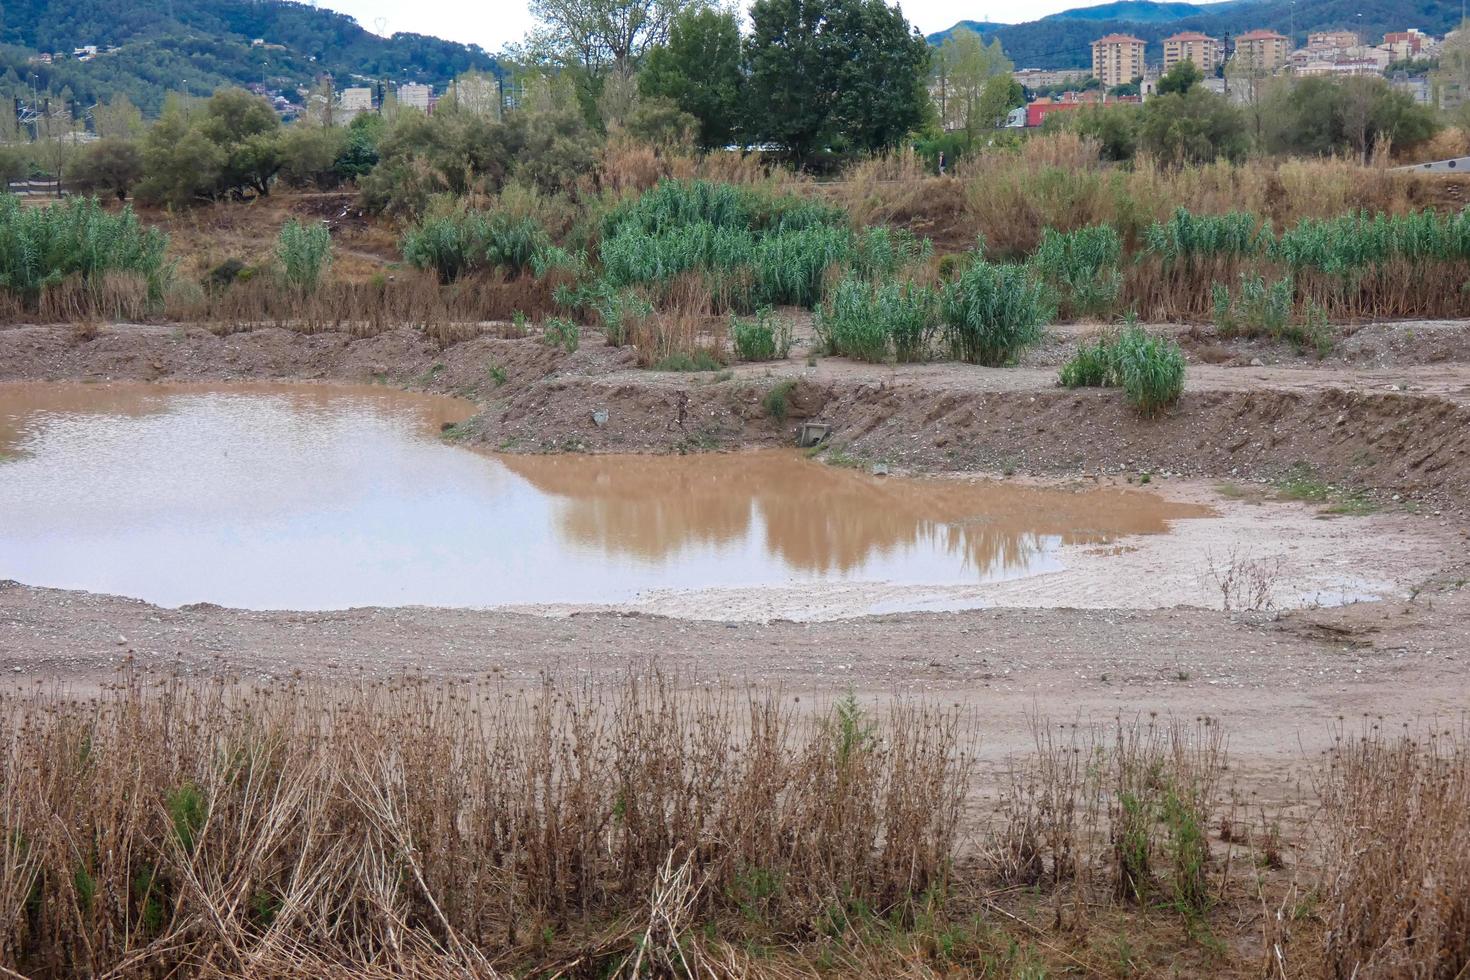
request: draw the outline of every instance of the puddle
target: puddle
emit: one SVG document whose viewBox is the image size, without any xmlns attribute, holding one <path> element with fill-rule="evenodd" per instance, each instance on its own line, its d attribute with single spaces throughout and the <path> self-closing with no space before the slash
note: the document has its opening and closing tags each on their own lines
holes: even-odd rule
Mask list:
<svg viewBox="0 0 1470 980">
<path fill-rule="evenodd" d="M 495 456 L 444 443 L 439 428 L 474 414 L 467 402 L 373 387 L 262 385 L 202 386 L 28 384 L 0 386 L 0 577 L 37 585 L 125 595 L 172 607 L 199 601 L 240 608 L 317 610 L 377 605 L 491 606 L 624 603 L 652 590 L 719 590 L 818 583 L 877 583 L 914 588 L 910 609 L 935 601 L 923 588 L 1000 582 L 1060 570 L 1067 545 L 1107 546 L 1124 535 L 1164 533 L 1173 519 L 1208 515 L 1211 510 L 1138 491 L 1048 489 L 1001 483 L 885 478 L 811 462 L 792 452 L 768 452 L 681 457 Z"/>
</svg>

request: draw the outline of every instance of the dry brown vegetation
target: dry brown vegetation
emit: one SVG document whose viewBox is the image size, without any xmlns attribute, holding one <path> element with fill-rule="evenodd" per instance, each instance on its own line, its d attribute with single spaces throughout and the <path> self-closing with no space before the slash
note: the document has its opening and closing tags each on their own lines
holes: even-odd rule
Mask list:
<svg viewBox="0 0 1470 980">
<path fill-rule="evenodd" d="M 1470 823 L 1470 741 L 1453 731 L 1422 740 L 1347 737 L 1318 769 L 1319 812 L 1304 818 L 1227 790 L 1226 734 L 1216 722 L 1121 721 L 1101 730 L 1037 723 L 1037 751 L 995 773 L 976 769 L 979 728 L 959 710 L 902 702 L 865 708 L 853 697 L 815 704 L 771 689 L 683 688 L 654 673 L 611 685 L 553 681 L 518 691 L 492 681 L 245 685 L 125 674 L 91 698 L 37 689 L 0 695 L 0 964 L 23 975 L 204 976 L 794 976 L 837 975 L 1458 977 L 1470 962 L 1470 874 L 1462 844 Z"/>
</svg>

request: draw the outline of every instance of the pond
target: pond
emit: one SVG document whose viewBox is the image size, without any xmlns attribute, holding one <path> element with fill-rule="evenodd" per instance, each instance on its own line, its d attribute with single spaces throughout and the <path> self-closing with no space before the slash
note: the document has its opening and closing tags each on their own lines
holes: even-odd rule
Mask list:
<svg viewBox="0 0 1470 980">
<path fill-rule="evenodd" d="M 468 419 L 476 409 L 464 401 L 382 388 L 295 384 L 175 385 L 0 384 L 0 576 L 33 585 L 124 595 L 167 606 L 206 602 L 238 608 L 312 610 L 404 605 L 477 607 L 628 602 L 651 590 L 697 590 L 840 582 L 927 586 L 979 584 L 1058 570 L 1065 545 L 1107 543 L 1127 535 L 1165 533 L 1171 520 L 1209 512 L 1141 491 L 1043 489 L 1015 483 L 879 477 L 808 460 L 794 450 L 683 456 L 496 455 L 472 450 L 443 439 L 441 427 Z"/>
</svg>

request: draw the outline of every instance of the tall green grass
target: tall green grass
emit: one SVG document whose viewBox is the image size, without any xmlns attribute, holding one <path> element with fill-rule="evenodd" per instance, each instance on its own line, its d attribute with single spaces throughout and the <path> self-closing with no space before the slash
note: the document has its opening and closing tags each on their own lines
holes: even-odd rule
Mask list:
<svg viewBox="0 0 1470 980">
<path fill-rule="evenodd" d="M 1155 222 L 1147 230 L 1144 237 L 1146 251 L 1157 255 L 1169 266 L 1180 264 L 1190 265 L 1202 259 L 1222 257 L 1245 258 L 1262 255 L 1270 248 L 1272 241 L 1269 224 L 1257 215 L 1247 212 L 1195 215 L 1183 208 L 1178 208 L 1167 222 Z"/>
<path fill-rule="evenodd" d="M 20 298 L 28 309 L 35 309 L 43 290 L 76 275 L 93 287 L 108 273 L 133 273 L 146 279 L 149 303 L 161 301 L 167 272 L 165 261 L 167 237 L 156 229 L 143 229 L 130 207 L 114 215 L 103 209 L 95 198 L 72 199 L 64 203 L 38 207 L 25 207 L 15 195 L 4 194 L 0 196 L 0 288 Z"/>
<path fill-rule="evenodd" d="M 749 362 L 785 360 L 789 355 L 793 337 L 793 325 L 790 319 L 778 316 L 768 308 L 763 308 L 750 318 L 731 317 L 730 332 L 732 344 L 738 359 Z"/>
<path fill-rule="evenodd" d="M 1123 280 L 1118 268 L 1122 253 L 1122 240 L 1116 229 L 1107 225 L 1094 225 L 1067 232 L 1046 229 L 1036 251 L 1031 255 L 1030 264 L 1039 276 L 1054 290 L 1056 303 L 1063 314 L 1068 316 L 1085 315 L 1096 316 L 1110 313 L 1119 298 Z"/>
<path fill-rule="evenodd" d="M 433 270 L 445 285 L 480 269 L 500 270 L 512 276 L 519 276 L 528 270 L 534 271 L 543 257 L 553 251 L 549 236 L 533 218 L 516 219 L 499 212 L 465 211 L 429 217 L 408 229 L 402 240 L 402 250 L 405 260 L 418 268 Z"/>
<path fill-rule="evenodd" d="M 1040 339 L 1044 327 L 1056 313 L 1046 297 L 1046 288 L 1022 266 L 995 264 L 977 258 L 942 290 L 941 307 L 947 343 L 953 355 L 963 361 L 991 366 L 1003 365 Z"/>
<path fill-rule="evenodd" d="M 1455 262 L 1470 259 L 1470 209 L 1444 216 L 1427 209 L 1420 212 L 1401 215 L 1370 214 L 1365 211 L 1353 212 L 1326 220 L 1305 219 L 1281 234 L 1274 247 L 1274 257 L 1295 271 L 1310 270 L 1338 276 L 1347 276 L 1397 260 L 1415 262 Z"/>
<path fill-rule="evenodd" d="M 321 223 L 303 224 L 293 217 L 282 228 L 277 240 L 276 253 L 286 285 L 302 294 L 315 291 L 332 260 L 332 243 L 329 229 Z"/>
<path fill-rule="evenodd" d="M 1184 357 L 1176 342 L 1149 332 L 1135 323 L 1131 321 L 1120 332 L 1107 334 L 1090 343 L 1081 343 L 1077 353 L 1061 368 L 1060 383 L 1066 387 L 1121 387 L 1127 400 L 1143 415 L 1152 416 L 1177 401 L 1182 391 L 1186 368 Z"/>
<path fill-rule="evenodd" d="M 834 285 L 818 310 L 815 325 L 824 349 L 829 353 L 872 362 L 883 362 L 891 358 L 901 361 L 919 361 L 927 358 L 938 317 L 938 298 L 933 290 L 917 284 L 888 280 L 876 284 L 850 272 Z"/>
</svg>

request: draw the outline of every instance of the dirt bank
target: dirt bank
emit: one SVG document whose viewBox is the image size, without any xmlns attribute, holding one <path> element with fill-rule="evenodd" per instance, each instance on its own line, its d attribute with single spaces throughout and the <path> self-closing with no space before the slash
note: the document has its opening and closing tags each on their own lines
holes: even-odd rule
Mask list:
<svg viewBox="0 0 1470 980">
<path fill-rule="evenodd" d="M 719 678 L 780 685 L 795 696 L 852 689 L 865 694 L 922 695 L 972 704 L 996 734 L 985 748 L 996 753 L 1028 748 L 1028 715 L 1105 720 L 1120 712 L 1205 713 L 1225 720 L 1240 760 L 1291 759 L 1325 741 L 1331 722 L 1371 713 L 1404 720 L 1456 717 L 1470 701 L 1470 590 L 1441 580 L 1410 602 L 1373 603 L 1271 616 L 1184 609 L 1156 610 L 995 609 L 956 613 L 894 615 L 825 623 L 717 623 L 638 615 L 583 614 L 557 619 L 503 612 L 406 608 L 313 613 L 243 612 L 202 605 L 173 611 L 126 599 L 8 585 L 0 590 L 0 675 L 22 682 L 32 678 L 91 684 L 105 679 L 127 659 L 148 668 L 207 674 L 224 670 L 252 678 L 301 675 L 344 679 L 414 673 L 448 677 L 499 675 L 514 683 L 534 684 L 544 670 L 607 675 L 657 665 L 692 683 Z"/>
<path fill-rule="evenodd" d="M 1306 469 L 1316 480 L 1414 498 L 1430 509 L 1463 514 L 1470 498 L 1470 362 L 1460 359 L 1467 332 L 1462 324 L 1393 325 L 1353 330 L 1351 360 L 1289 358 L 1267 346 L 1245 361 L 1253 347 L 1232 341 L 1232 364 L 1192 363 L 1182 402 L 1160 419 L 1139 420 L 1115 391 L 1059 389 L 1054 371 L 1084 328 L 1060 330 L 1020 368 L 988 369 L 949 363 L 893 367 L 796 356 L 775 365 L 744 365 L 721 373 L 661 373 L 636 370 L 630 350 L 605 347 L 590 337 L 571 355 L 536 341 L 478 338 L 441 349 L 410 329 L 359 339 L 340 333 L 305 335 L 275 328 L 218 336 L 203 329 L 117 324 L 88 341 L 66 326 L 0 328 L 0 380 L 216 380 L 276 378 L 375 381 L 462 395 L 485 406 L 468 430 L 471 437 L 500 451 L 682 451 L 790 443 L 795 424 L 813 418 L 833 425 L 831 444 L 852 459 L 933 471 L 1019 472 L 1046 475 L 1163 472 L 1215 479 L 1268 480 Z M 1416 330 L 1437 338 L 1421 350 L 1428 361 L 1407 356 L 1404 336 Z M 779 384 L 781 409 L 774 413 L 766 396 Z"/>
</svg>

